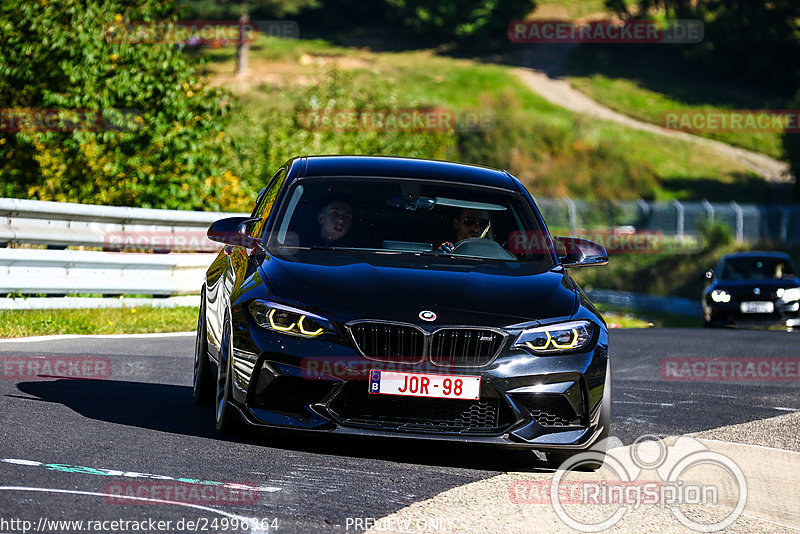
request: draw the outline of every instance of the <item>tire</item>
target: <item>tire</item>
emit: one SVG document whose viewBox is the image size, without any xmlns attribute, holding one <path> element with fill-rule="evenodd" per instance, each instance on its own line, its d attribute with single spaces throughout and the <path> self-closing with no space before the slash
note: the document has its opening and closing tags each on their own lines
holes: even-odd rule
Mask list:
<svg viewBox="0 0 800 534">
<path fill-rule="evenodd" d="M 547 460 L 548 466 L 554 469 L 558 469 L 560 465 L 569 460 L 575 455 L 591 451 L 592 455 L 575 466 L 572 470 L 581 471 L 595 471 L 601 468 L 603 464 L 607 450 L 607 439 L 610 435 L 611 409 L 611 375 L 610 364 L 607 371 L 601 408 L 599 423 L 603 428 L 595 443 L 590 449 L 580 450 L 564 450 L 547 452 Z"/>
<path fill-rule="evenodd" d="M 215 416 L 217 433 L 228 436 L 236 436 L 241 433 L 242 427 L 238 412 L 232 404 L 232 385 L 231 330 L 230 323 L 226 320 L 220 345 L 219 362 L 217 366 L 216 392 L 215 399 Z"/>
<path fill-rule="evenodd" d="M 208 356 L 208 349 L 204 300 L 201 293 L 201 304 L 198 316 L 198 322 L 194 358 L 193 387 L 193 396 L 194 402 L 198 405 L 208 406 L 212 405 L 214 397 L 214 378 Z"/>
</svg>

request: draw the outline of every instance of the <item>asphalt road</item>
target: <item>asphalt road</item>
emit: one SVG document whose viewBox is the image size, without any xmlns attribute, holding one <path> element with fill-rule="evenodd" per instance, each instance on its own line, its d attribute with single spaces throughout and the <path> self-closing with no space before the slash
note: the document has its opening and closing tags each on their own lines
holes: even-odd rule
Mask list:
<svg viewBox="0 0 800 534">
<path fill-rule="evenodd" d="M 172 521 L 163 531 L 243 532 L 225 527 L 223 513 L 266 520 L 263 526 L 278 524 L 278 532 L 359 531 L 357 519 L 381 517 L 451 488 L 506 472 L 537 469 L 530 454 L 469 446 L 314 437 L 281 434 L 231 441 L 215 436 L 212 409 L 194 407 L 190 394 L 193 336 L 68 339 L 16 343 L 0 342 L 0 355 L 3 359 L 36 356 L 89 357 L 111 365 L 103 380 L 58 379 L 44 380 L 5 374 L 0 384 L 0 532 L 21 532 L 22 523 L 8 523 L 15 519 L 32 521 L 31 528 L 49 532 L 76 532 L 79 528 L 43 523 L 39 520 L 127 521 Z M 800 410 L 799 381 L 764 378 L 743 381 L 715 380 L 700 382 L 664 379 L 665 358 L 758 358 L 772 360 L 796 356 L 800 334 L 769 331 L 688 330 L 612 330 L 613 410 L 612 433 L 628 444 L 641 434 L 676 435 L 758 420 Z M 257 498 L 228 494 L 229 504 L 202 504 L 208 509 L 163 503 L 121 504 L 107 498 L 109 488 L 135 484 L 174 484 L 167 478 L 243 484 L 257 488 Z M 158 531 L 156 523 L 139 524 L 139 530 Z M 188 530 L 185 521 L 201 521 Z M 131 523 L 116 530 L 134 531 Z"/>
</svg>

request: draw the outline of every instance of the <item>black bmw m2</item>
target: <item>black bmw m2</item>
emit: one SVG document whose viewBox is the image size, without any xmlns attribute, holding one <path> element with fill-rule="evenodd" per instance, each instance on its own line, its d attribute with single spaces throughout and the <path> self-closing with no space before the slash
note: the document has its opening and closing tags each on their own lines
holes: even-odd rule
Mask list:
<svg viewBox="0 0 800 534">
<path fill-rule="evenodd" d="M 194 364 L 194 398 L 199 403 L 215 404 L 217 429 L 223 434 L 243 425 L 253 428 L 287 428 L 330 434 L 464 441 L 538 450 L 556 464 L 608 436 L 610 417 L 610 374 L 606 323 L 567 272 L 570 267 L 602 265 L 609 260 L 603 247 L 582 239 L 552 238 L 535 203 L 521 182 L 507 172 L 464 164 L 393 157 L 323 156 L 292 158 L 261 192 L 251 215 L 213 222 L 207 236 L 226 245 L 209 268 L 202 289 Z"/>
</svg>

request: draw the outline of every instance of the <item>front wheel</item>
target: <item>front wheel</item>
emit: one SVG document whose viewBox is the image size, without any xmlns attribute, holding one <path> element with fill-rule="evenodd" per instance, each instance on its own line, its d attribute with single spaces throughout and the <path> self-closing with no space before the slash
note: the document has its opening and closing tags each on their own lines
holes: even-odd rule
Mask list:
<svg viewBox="0 0 800 534">
<path fill-rule="evenodd" d="M 193 398 L 195 403 L 199 405 L 211 405 L 214 397 L 214 377 L 212 373 L 208 359 L 208 352 L 205 310 L 201 292 L 201 304 L 198 316 L 198 322 L 194 356 L 193 391 Z"/>
<path fill-rule="evenodd" d="M 223 333 L 217 368 L 216 395 L 215 407 L 217 432 L 223 435 L 233 436 L 239 434 L 242 426 L 236 409 L 232 404 L 232 370 L 231 349 L 232 343 L 230 329 L 230 324 L 226 321 Z"/>
</svg>

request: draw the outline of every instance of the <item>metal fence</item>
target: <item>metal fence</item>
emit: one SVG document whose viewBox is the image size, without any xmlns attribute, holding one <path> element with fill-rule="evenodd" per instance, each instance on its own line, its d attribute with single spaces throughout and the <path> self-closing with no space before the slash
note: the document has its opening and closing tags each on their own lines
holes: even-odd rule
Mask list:
<svg viewBox="0 0 800 534">
<path fill-rule="evenodd" d="M 207 240 L 205 232 L 211 222 L 220 218 L 237 214 L 118 207 L 0 198 L 0 309 L 115 306 L 120 304 L 119 299 L 99 298 L 72 299 L 26 298 L 32 295 L 150 295 L 160 297 L 199 294 L 204 274 L 220 245 Z M 159 305 L 167 304 L 164 299 L 148 299 Z M 136 303 L 144 303 L 147 299 L 137 299 Z"/>
<path fill-rule="evenodd" d="M 216 219 L 237 214 L 114 207 L 0 198 L 0 309 L 47 306 L 52 304 L 2 298 L 7 294 L 20 295 L 120 294 L 165 296 L 198 294 L 204 273 L 219 245 L 205 239 L 205 229 Z M 769 205 L 697 202 L 596 201 L 538 198 L 537 203 L 553 233 L 559 235 L 575 235 L 583 231 L 601 230 L 620 235 L 641 233 L 662 234 L 662 243 L 681 245 L 660 250 L 688 251 L 698 242 L 702 226 L 718 222 L 728 227 L 735 238 L 743 242 L 770 241 L 777 244 L 794 244 L 800 242 L 800 205 Z M 75 307 L 74 302 L 63 299 L 64 306 Z M 638 252 L 652 250 L 646 246 Z M 74 250 L 88 247 L 95 250 Z"/>
<path fill-rule="evenodd" d="M 598 201 L 592 202 L 567 198 L 556 199 L 548 198 L 537 198 L 537 204 L 551 229 L 573 233 L 582 230 L 602 228 L 612 230 L 623 228 L 643 232 L 658 232 L 681 241 L 687 238 L 698 239 L 702 227 L 709 224 L 721 224 L 727 226 L 735 239 L 744 242 L 768 241 L 778 244 L 800 244 L 800 204 L 775 205 L 743 204 L 732 202 L 723 203 L 706 201 L 692 202 L 612 201 Z"/>
</svg>

